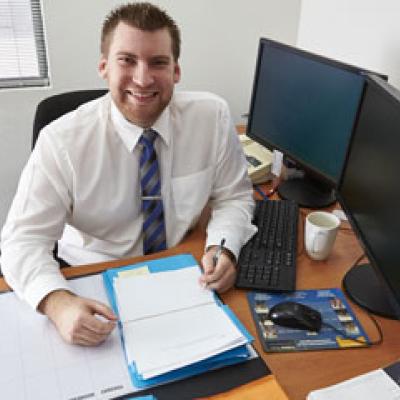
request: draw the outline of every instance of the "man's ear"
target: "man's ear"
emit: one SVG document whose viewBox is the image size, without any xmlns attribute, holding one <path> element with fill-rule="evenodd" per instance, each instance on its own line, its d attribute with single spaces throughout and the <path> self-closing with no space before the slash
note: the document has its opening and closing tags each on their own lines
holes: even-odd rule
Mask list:
<svg viewBox="0 0 400 400">
<path fill-rule="evenodd" d="M 174 83 L 178 83 L 180 81 L 181 75 L 181 71 L 180 66 L 176 61 L 174 68 Z"/>
<path fill-rule="evenodd" d="M 107 59 L 103 56 L 102 56 L 99 62 L 98 69 L 99 76 L 104 79 L 107 79 Z"/>
</svg>

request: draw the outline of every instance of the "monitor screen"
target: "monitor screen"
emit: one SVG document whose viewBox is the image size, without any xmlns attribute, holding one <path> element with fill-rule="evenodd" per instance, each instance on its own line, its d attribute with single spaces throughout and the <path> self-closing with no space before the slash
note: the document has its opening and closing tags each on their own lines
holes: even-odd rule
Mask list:
<svg viewBox="0 0 400 400">
<path fill-rule="evenodd" d="M 365 90 L 345 167 L 338 189 L 338 198 L 350 221 L 362 245 L 373 268 L 365 266 L 351 269 L 344 281 L 344 287 L 355 301 L 371 311 L 381 315 L 400 317 L 400 216 L 398 212 L 400 201 L 400 187 L 399 182 L 400 160 L 399 156 L 400 142 L 400 92 L 378 78 L 369 77 L 366 81 Z"/>
<path fill-rule="evenodd" d="M 340 177 L 363 89 L 364 75 L 361 69 L 266 39 L 261 39 L 259 49 L 248 123 L 247 135 L 269 148 L 279 150 L 301 167 L 314 178 L 312 185 L 319 181 L 327 185 L 327 192 L 330 198 L 327 205 L 336 199 L 332 195 L 332 188 L 336 187 Z M 315 206 L 305 200 L 293 198 L 302 206 Z M 289 197 L 294 194 L 283 193 L 283 197 Z"/>
</svg>

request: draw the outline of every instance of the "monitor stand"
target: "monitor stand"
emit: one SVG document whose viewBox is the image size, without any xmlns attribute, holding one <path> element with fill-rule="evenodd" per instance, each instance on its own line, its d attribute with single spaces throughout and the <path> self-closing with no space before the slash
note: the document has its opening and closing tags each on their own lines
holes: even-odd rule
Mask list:
<svg viewBox="0 0 400 400">
<path fill-rule="evenodd" d="M 335 194 L 333 189 L 322 182 L 316 180 L 306 175 L 301 178 L 293 178 L 281 182 L 278 187 L 278 193 L 281 198 L 295 201 L 299 206 L 309 208 L 323 208 L 335 203 L 336 199 Z"/>
<path fill-rule="evenodd" d="M 362 264 L 354 267 L 348 271 L 343 280 L 343 286 L 348 296 L 357 304 L 363 308 L 374 314 L 393 319 L 399 319 L 392 307 L 382 286 L 370 264 Z"/>
</svg>

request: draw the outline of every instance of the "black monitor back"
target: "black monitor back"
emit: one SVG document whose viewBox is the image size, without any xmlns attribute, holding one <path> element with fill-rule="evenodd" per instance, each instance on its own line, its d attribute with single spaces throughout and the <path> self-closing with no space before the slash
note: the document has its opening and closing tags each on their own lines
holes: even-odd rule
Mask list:
<svg viewBox="0 0 400 400">
<path fill-rule="evenodd" d="M 378 279 L 364 268 L 365 275 L 358 275 L 356 268 L 344 279 L 345 287 L 353 299 L 371 311 L 387 316 L 400 317 L 400 186 L 399 182 L 400 160 L 399 152 L 400 146 L 400 92 L 378 78 L 370 77 L 366 80 L 365 90 L 355 130 L 352 138 L 346 163 L 338 189 L 338 198 L 363 246 Z M 380 295 L 387 304 L 377 305 Z"/>
</svg>

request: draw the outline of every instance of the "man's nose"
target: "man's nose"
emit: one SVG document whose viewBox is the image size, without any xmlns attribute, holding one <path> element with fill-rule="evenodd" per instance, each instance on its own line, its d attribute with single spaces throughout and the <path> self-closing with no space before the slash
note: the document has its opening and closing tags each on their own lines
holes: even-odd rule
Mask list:
<svg viewBox="0 0 400 400">
<path fill-rule="evenodd" d="M 135 84 L 142 87 L 146 87 L 151 85 L 154 81 L 151 71 L 148 64 L 143 62 L 138 62 L 138 63 L 135 68 L 133 73 L 133 77 L 132 77 Z"/>
</svg>

